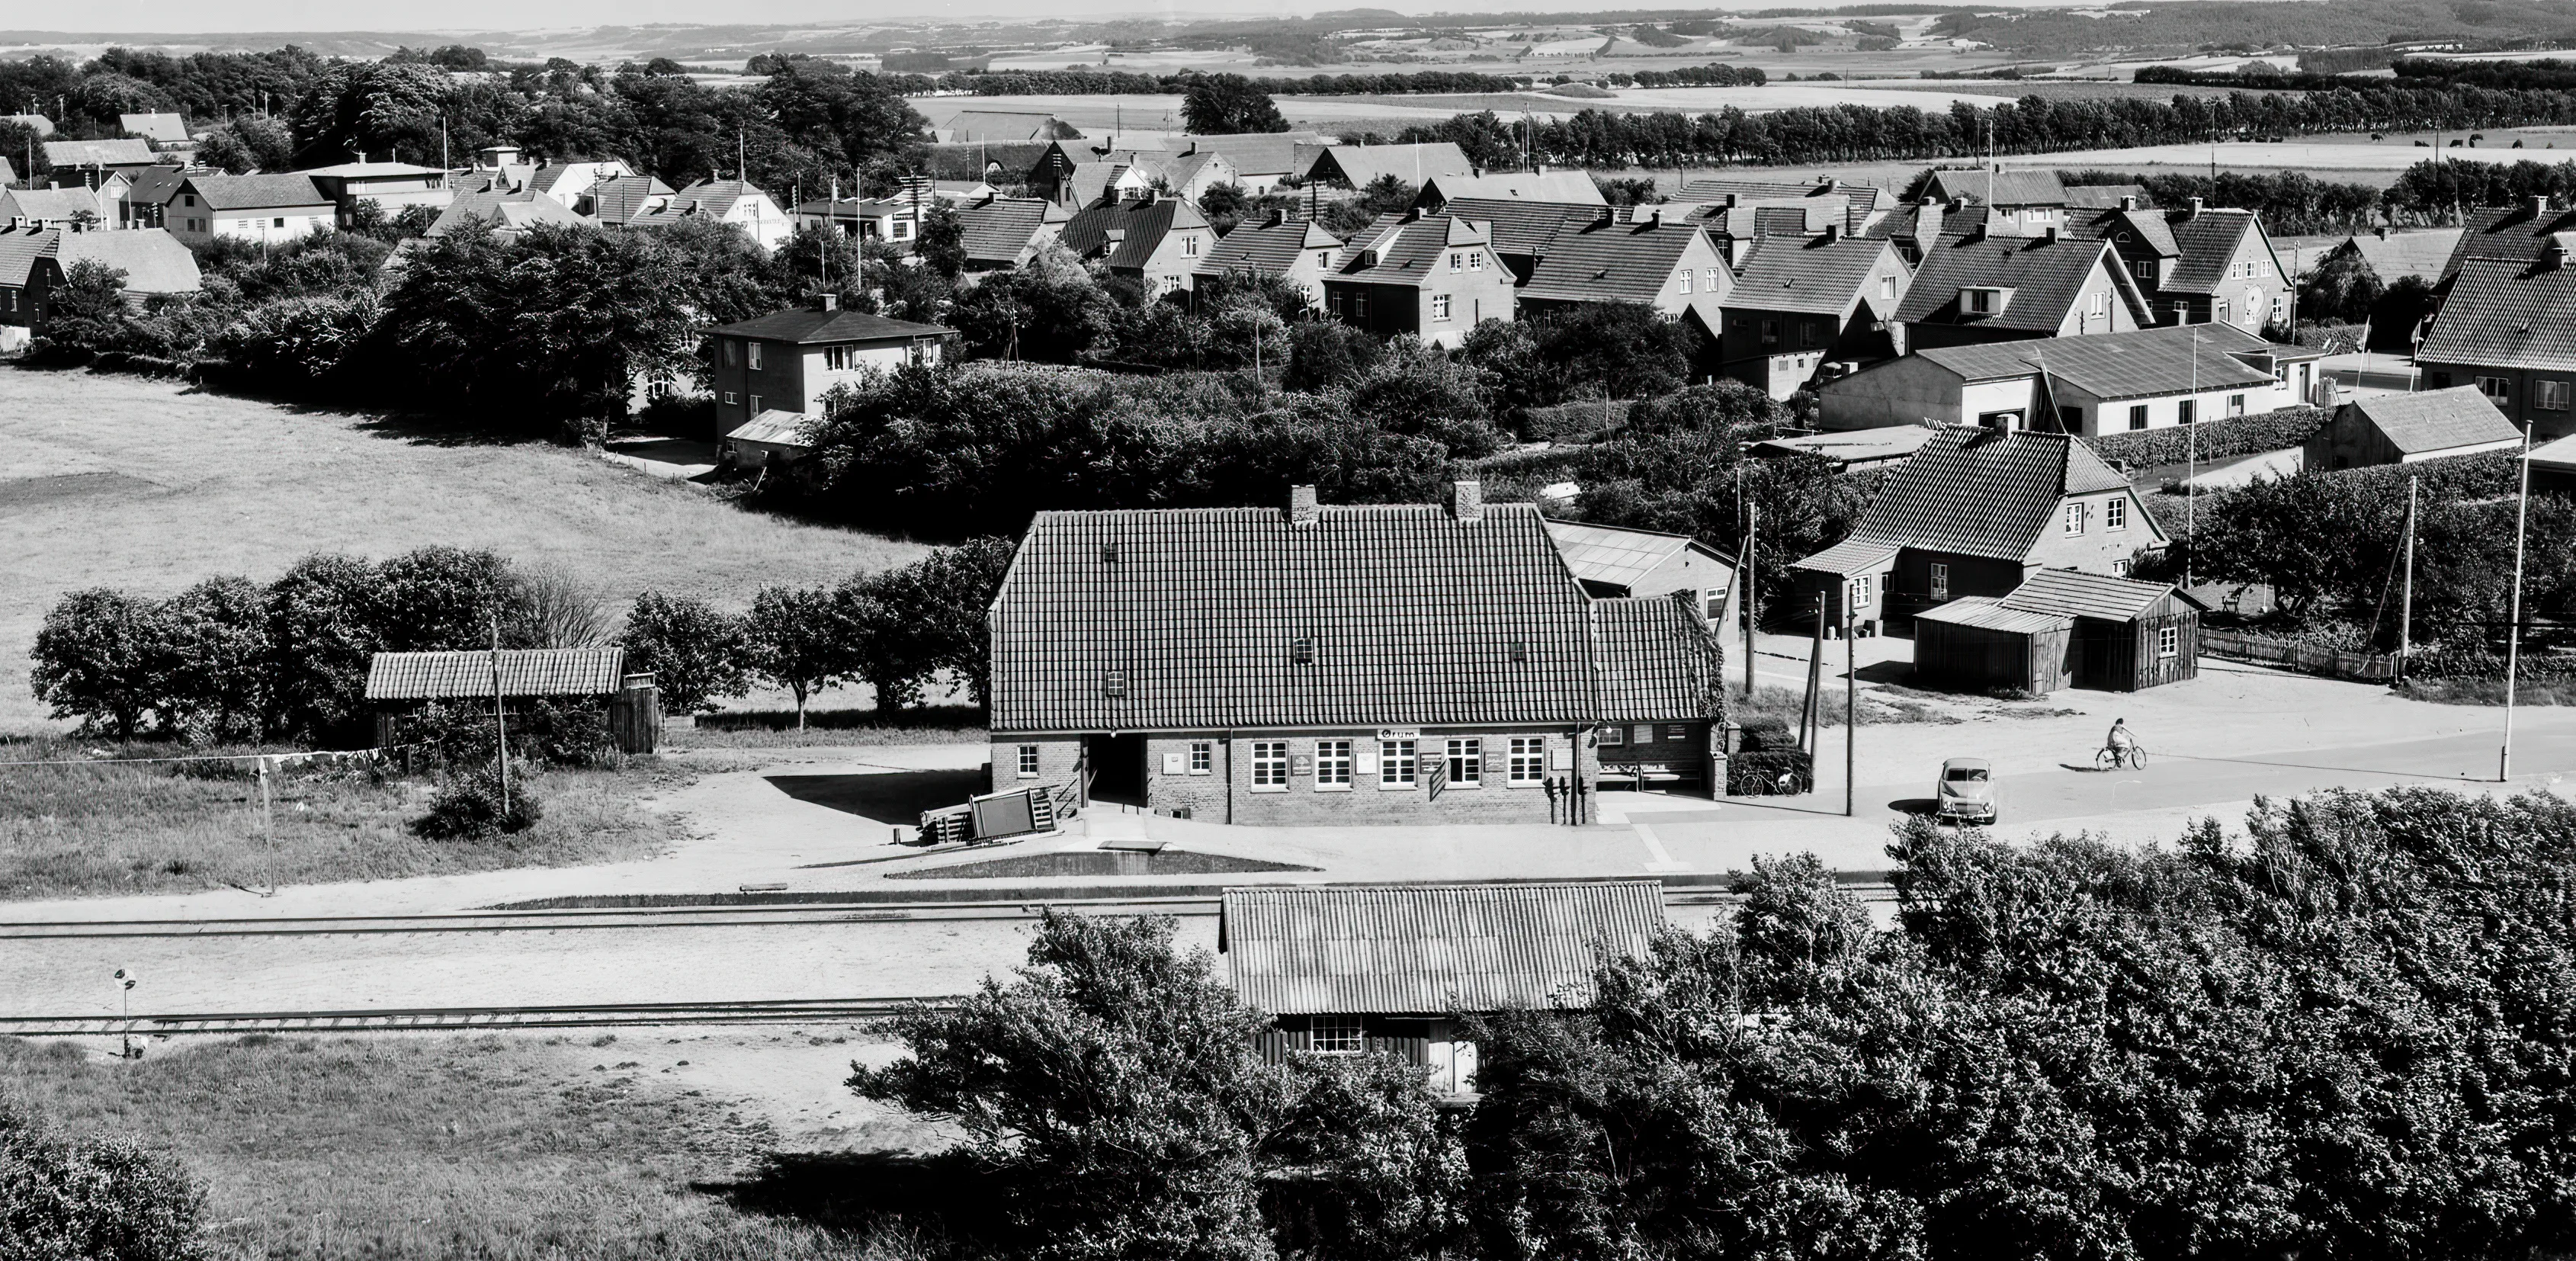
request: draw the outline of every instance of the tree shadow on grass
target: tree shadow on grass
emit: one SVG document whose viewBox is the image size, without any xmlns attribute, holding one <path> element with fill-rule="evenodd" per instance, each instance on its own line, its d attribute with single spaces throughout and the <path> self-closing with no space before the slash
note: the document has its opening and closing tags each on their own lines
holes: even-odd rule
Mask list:
<svg viewBox="0 0 2576 1261">
<path fill-rule="evenodd" d="M 853 1234 L 897 1225 L 924 1236 L 946 1240 L 966 1254 L 986 1253 L 1005 1230 L 995 1209 L 1005 1190 L 1003 1180 L 960 1151 L 925 1155 L 895 1152 L 772 1153 L 757 1170 L 736 1181 L 692 1183 L 693 1190 L 722 1198 L 743 1212 L 798 1221 L 836 1232 Z"/>
</svg>

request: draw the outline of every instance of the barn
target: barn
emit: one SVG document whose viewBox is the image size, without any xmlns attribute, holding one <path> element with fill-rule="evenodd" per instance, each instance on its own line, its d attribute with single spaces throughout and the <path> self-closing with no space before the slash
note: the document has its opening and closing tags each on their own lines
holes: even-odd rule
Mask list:
<svg viewBox="0 0 2576 1261">
<path fill-rule="evenodd" d="M 1924 680 L 1982 689 L 2011 687 L 2039 696 L 2067 686 L 2110 691 L 2136 691 L 2196 677 L 2201 603 L 2177 587 L 2068 570 L 2041 570 L 2003 598 L 1960 598 L 1917 615 L 1916 672 Z"/>
<path fill-rule="evenodd" d="M 1277 1022 L 1259 1038 L 1262 1055 L 1275 1062 L 1293 1053 L 1326 1055 L 1392 1052 L 1424 1067 L 1442 1094 L 1473 1092 L 1476 1048 L 1461 1036 L 1456 1016 L 1516 1009 L 1577 1009 L 1592 1003 L 1596 971 L 1613 958 L 1641 956 L 1666 923 L 1661 882 L 1652 879 L 1487 885 L 1291 886 L 1228 889 L 1223 893 L 1218 946 L 1237 997 Z"/>
<path fill-rule="evenodd" d="M 489 708 L 498 693 L 505 716 L 540 701 L 586 703 L 604 708 L 612 740 L 623 753 L 650 753 L 657 746 L 662 717 L 651 673 L 626 674 L 624 648 L 596 648 L 398 652 L 376 653 L 371 660 L 365 696 L 375 711 L 378 747 L 402 744 L 403 718 L 434 702 Z"/>
</svg>

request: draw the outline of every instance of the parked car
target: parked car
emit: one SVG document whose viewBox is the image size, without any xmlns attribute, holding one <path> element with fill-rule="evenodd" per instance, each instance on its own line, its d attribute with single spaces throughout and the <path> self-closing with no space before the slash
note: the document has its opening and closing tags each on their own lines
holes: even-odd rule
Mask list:
<svg viewBox="0 0 2576 1261">
<path fill-rule="evenodd" d="M 1938 820 L 1989 825 L 1996 821 L 1994 787 L 1990 762 L 1980 758 L 1951 758 L 1943 763 L 1936 791 Z"/>
</svg>

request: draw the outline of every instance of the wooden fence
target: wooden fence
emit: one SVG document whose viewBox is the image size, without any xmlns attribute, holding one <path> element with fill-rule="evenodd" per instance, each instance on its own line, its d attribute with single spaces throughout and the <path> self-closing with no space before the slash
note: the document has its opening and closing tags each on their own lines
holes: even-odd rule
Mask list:
<svg viewBox="0 0 2576 1261">
<path fill-rule="evenodd" d="M 2203 627 L 2199 635 L 2201 653 L 2208 655 L 2272 666 L 2295 671 L 2360 681 L 2389 682 L 2399 677 L 2396 656 L 2296 644 Z"/>
</svg>

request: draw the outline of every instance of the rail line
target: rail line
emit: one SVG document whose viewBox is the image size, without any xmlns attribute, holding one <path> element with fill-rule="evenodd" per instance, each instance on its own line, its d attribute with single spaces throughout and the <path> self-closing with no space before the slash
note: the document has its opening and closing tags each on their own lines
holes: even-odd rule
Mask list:
<svg viewBox="0 0 2576 1261">
<path fill-rule="evenodd" d="M 143 1036 L 296 1033 L 515 1030 L 676 1025 L 734 1025 L 802 1023 L 884 1017 L 918 1004 L 944 1008 L 958 1001 L 952 996 L 923 998 L 831 998 L 714 1002 L 159 1014 L 110 1017 L 81 1015 L 0 1017 L 0 1036 Z"/>
</svg>

